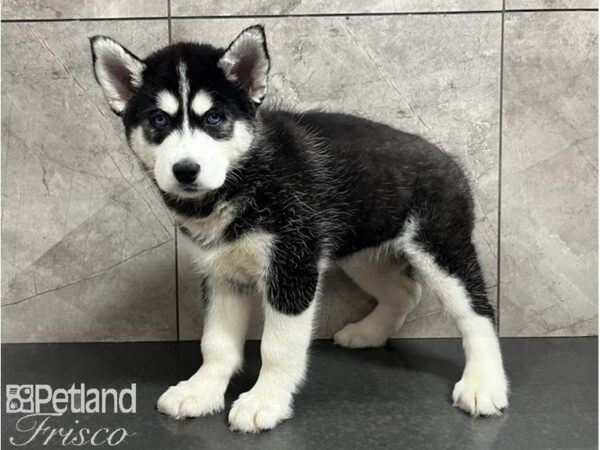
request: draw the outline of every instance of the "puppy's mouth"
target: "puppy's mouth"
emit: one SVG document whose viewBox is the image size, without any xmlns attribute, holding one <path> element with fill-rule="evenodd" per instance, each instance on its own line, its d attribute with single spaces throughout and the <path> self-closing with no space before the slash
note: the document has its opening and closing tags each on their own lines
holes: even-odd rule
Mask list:
<svg viewBox="0 0 600 450">
<path fill-rule="evenodd" d="M 188 199 L 201 197 L 211 190 L 210 189 L 204 188 L 196 184 L 180 184 L 177 188 L 169 193 L 176 197 L 184 198 Z"/>
</svg>

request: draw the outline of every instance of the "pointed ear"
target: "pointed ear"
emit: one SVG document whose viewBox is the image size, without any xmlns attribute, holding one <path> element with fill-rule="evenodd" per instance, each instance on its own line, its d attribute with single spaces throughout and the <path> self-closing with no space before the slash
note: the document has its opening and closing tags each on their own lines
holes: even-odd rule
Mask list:
<svg viewBox="0 0 600 450">
<path fill-rule="evenodd" d="M 124 111 L 128 102 L 142 84 L 142 74 L 146 66 L 141 60 L 118 43 L 107 36 L 95 36 L 90 39 L 95 77 L 102 88 L 105 96 L 112 109 L 116 114 L 121 115 Z"/>
<path fill-rule="evenodd" d="M 220 59 L 218 64 L 225 74 L 226 78 L 231 82 L 246 92 L 252 101 L 258 104 L 262 102 L 267 92 L 267 79 L 270 66 L 270 61 L 266 44 L 266 39 L 264 28 L 260 25 L 254 25 L 242 31 L 238 37 L 233 41 Z"/>
</svg>

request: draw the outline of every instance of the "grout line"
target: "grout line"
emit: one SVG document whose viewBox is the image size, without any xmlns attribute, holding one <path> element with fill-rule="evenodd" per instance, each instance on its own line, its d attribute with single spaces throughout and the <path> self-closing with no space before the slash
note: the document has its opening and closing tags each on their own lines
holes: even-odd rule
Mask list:
<svg viewBox="0 0 600 450">
<path fill-rule="evenodd" d="M 157 16 L 153 17 L 141 16 L 139 17 L 125 17 L 103 18 L 57 18 L 35 19 L 2 19 L 0 23 L 51 23 L 56 22 L 60 23 L 65 22 L 98 22 L 121 21 L 140 21 L 163 20 L 169 18 L 166 16 Z"/>
<path fill-rule="evenodd" d="M 285 14 L 255 14 L 245 15 L 241 14 L 233 15 L 201 15 L 173 16 L 173 19 L 252 19 L 285 18 L 299 18 L 322 17 L 344 17 L 397 16 L 420 15 L 446 15 L 469 14 L 486 14 L 501 13 L 501 10 L 483 10 L 479 11 L 428 11 L 406 12 L 379 12 L 341 13 L 307 13 Z"/>
<path fill-rule="evenodd" d="M 169 45 L 173 44 L 172 43 L 172 26 L 171 7 L 171 0 L 167 0 L 167 4 L 168 24 Z"/>
<path fill-rule="evenodd" d="M 580 8 L 540 9 L 484 10 L 466 11 L 462 10 L 454 11 L 428 11 L 406 12 L 376 12 L 354 13 L 316 13 L 282 14 L 260 14 L 238 15 L 204 15 L 174 16 L 170 15 L 170 1 L 169 3 L 169 15 L 165 16 L 153 16 L 155 17 L 141 16 L 104 18 L 53 18 L 31 19 L 2 19 L 0 23 L 17 23 L 60 22 L 127 21 L 173 19 L 177 20 L 188 19 L 257 19 L 280 18 L 326 17 L 400 16 L 421 15 L 450 15 L 491 14 L 517 13 L 574 12 L 598 12 L 598 8 Z"/>
<path fill-rule="evenodd" d="M 349 17 L 392 16 L 451 15 L 466 15 L 489 14 L 504 14 L 505 9 L 491 10 L 471 10 L 467 11 L 463 10 L 455 11 L 426 11 L 404 12 L 375 12 L 345 13 L 341 12 L 337 13 L 308 13 L 286 14 L 253 14 L 245 15 L 241 14 L 233 15 L 191 15 L 184 16 L 176 15 L 171 17 L 176 20 L 189 19 L 254 19 L 283 18 L 329 17 Z M 597 12 L 599 8 L 587 8 L 571 9 L 564 8 L 560 9 L 522 9 L 506 10 L 506 12 L 517 13 L 546 12 L 572 12 L 584 11 Z"/>
<path fill-rule="evenodd" d="M 178 255 L 179 251 L 178 246 L 178 235 L 177 226 L 178 225 L 174 224 L 174 232 L 175 254 L 175 311 L 177 336 L 177 342 L 180 342 L 181 333 L 180 332 L 180 315 L 179 300 L 180 295 L 179 284 L 179 272 Z M 168 44 L 171 45 L 172 43 L 171 12 L 171 0 L 167 0 L 168 28 Z"/>
<path fill-rule="evenodd" d="M 524 13 L 537 12 L 568 12 L 572 11 L 577 12 L 582 12 L 588 11 L 597 12 L 600 8 L 567 8 L 545 9 L 526 8 L 514 9 L 506 9 L 504 6 L 504 0 L 503 1 L 503 9 L 498 12 L 505 13 L 511 13 L 515 12 L 520 13 L 520 12 Z"/>
<path fill-rule="evenodd" d="M 498 180 L 498 204 L 497 227 L 498 232 L 497 241 L 497 303 L 496 312 L 497 324 L 496 324 L 498 335 L 500 335 L 500 322 L 501 274 L 501 253 L 502 249 L 501 245 L 502 227 L 502 216 L 501 212 L 502 208 L 502 159 L 503 137 L 503 115 L 504 65 L 504 50 L 505 28 L 505 0 L 503 0 L 503 10 L 501 20 L 501 37 L 500 60 L 500 72 L 499 115 L 499 147 Z"/>
<path fill-rule="evenodd" d="M 536 9 L 532 8 L 528 9 L 527 8 L 515 9 L 505 9 L 505 0 L 503 0 L 503 8 L 498 12 L 507 13 L 519 13 L 542 12 L 572 12 L 570 11 L 578 12 L 582 12 L 589 11 L 596 12 L 600 9 L 596 8 L 567 8 L 545 9 Z"/>
</svg>

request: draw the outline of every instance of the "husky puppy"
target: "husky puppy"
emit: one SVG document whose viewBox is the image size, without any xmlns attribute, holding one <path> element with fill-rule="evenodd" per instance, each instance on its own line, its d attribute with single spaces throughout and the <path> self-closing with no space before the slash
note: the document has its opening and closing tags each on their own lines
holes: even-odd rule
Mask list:
<svg viewBox="0 0 600 450">
<path fill-rule="evenodd" d="M 267 93 L 270 62 L 263 26 L 246 28 L 226 49 L 191 42 L 171 45 L 141 59 L 105 35 L 91 38 L 94 73 L 112 110 L 122 118 L 129 145 L 157 184 L 180 229 L 193 244 L 194 256 L 202 273 L 206 306 L 205 325 L 201 344 L 203 364 L 191 378 L 170 388 L 158 400 L 158 411 L 176 418 L 204 416 L 222 411 L 230 377 L 242 366 L 244 341 L 253 304 L 260 305 L 265 324 L 261 344 L 262 368 L 255 385 L 235 401 L 228 415 L 231 429 L 249 433 L 270 429 L 292 416 L 293 397 L 305 377 L 308 351 L 324 272 L 333 264 L 339 265 L 360 287 L 379 301 L 375 309 L 361 321 L 346 326 L 334 336 L 335 343 L 349 348 L 379 347 L 398 330 L 419 301 L 422 283 L 430 287 L 461 331 L 466 359 L 465 371 L 452 392 L 454 405 L 473 415 L 498 415 L 507 405 L 507 384 L 492 310 L 472 238 L 474 219 L 472 195 L 465 175 L 453 158 L 420 137 L 350 115 L 319 112 L 297 113 L 259 108 Z"/>
</svg>

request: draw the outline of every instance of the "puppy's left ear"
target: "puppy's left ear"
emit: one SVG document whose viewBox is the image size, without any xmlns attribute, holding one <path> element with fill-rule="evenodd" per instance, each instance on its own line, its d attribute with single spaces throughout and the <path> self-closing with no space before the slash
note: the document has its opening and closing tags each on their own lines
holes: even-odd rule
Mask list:
<svg viewBox="0 0 600 450">
<path fill-rule="evenodd" d="M 128 102 L 142 85 L 142 75 L 146 66 L 139 58 L 115 41 L 106 36 L 95 36 L 90 39 L 95 77 L 102 88 L 105 96 L 112 109 L 116 114 L 120 115 L 124 112 Z"/>
<path fill-rule="evenodd" d="M 220 59 L 218 65 L 223 71 L 227 79 L 234 84 L 247 93 L 251 100 L 257 104 L 262 102 L 267 92 L 267 80 L 270 67 L 270 59 L 268 53 L 266 42 L 266 38 L 263 26 L 259 25 L 254 25 L 242 31 L 238 37 L 233 41 Z"/>
</svg>

